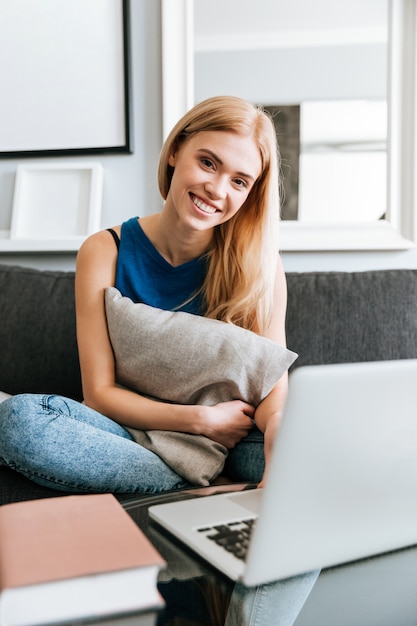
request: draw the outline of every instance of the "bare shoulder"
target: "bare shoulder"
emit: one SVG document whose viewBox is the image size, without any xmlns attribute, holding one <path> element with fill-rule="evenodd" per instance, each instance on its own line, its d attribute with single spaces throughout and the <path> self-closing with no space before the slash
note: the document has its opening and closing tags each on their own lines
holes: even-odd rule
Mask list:
<svg viewBox="0 0 417 626">
<path fill-rule="evenodd" d="M 87 286 L 91 289 L 93 285 L 99 288 L 102 286 L 109 286 L 114 284 L 118 250 L 112 235 L 106 230 L 102 230 L 92 235 L 85 240 L 78 252 L 76 263 L 76 286 Z M 120 226 L 113 229 L 120 235 Z"/>
<path fill-rule="evenodd" d="M 87 254 L 91 254 L 103 252 L 105 253 L 108 248 L 110 250 L 115 249 L 115 242 L 111 233 L 106 229 L 97 232 L 91 235 L 84 241 L 79 250 L 78 257 Z M 120 238 L 120 226 L 112 227 L 112 229 Z"/>
<path fill-rule="evenodd" d="M 83 243 L 78 251 L 77 260 L 77 266 L 86 260 L 91 263 L 96 257 L 100 262 L 107 258 L 111 259 L 117 257 L 117 247 L 114 239 L 111 233 L 106 230 L 101 230 L 88 237 Z M 114 231 L 120 236 L 120 227 L 114 227 Z"/>
</svg>

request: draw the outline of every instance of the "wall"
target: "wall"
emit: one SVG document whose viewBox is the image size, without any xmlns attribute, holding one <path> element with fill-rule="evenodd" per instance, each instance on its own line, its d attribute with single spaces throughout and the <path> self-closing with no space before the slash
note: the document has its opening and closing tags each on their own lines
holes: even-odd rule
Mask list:
<svg viewBox="0 0 417 626">
<path fill-rule="evenodd" d="M 59 162 L 68 162 L 84 160 L 100 161 L 104 169 L 103 203 L 101 225 L 105 227 L 118 224 L 130 216 L 151 213 L 159 210 L 161 203 L 156 178 L 157 164 L 162 138 L 161 122 L 162 116 L 160 10 L 160 3 L 153 0 L 131 0 L 131 41 L 134 141 L 134 153 L 130 155 L 89 155 L 72 159 L 59 158 Z M 16 168 L 19 161 L 10 159 L 0 159 L 0 230 L 10 230 L 11 215 Z M 75 254 L 0 254 L 0 263 L 16 264 L 44 268 L 73 269 L 75 265 Z M 34 161 L 30 159 L 23 159 L 26 165 Z M 35 161 L 48 162 L 49 158 Z"/>
<path fill-rule="evenodd" d="M 160 209 L 160 199 L 156 181 L 157 161 L 162 139 L 161 78 L 160 3 L 153 0 L 131 0 L 132 63 L 134 138 L 134 154 L 122 156 L 105 156 L 98 158 L 105 170 L 102 218 L 102 227 L 114 225 L 133 215 L 148 214 Z M 284 266 L 289 271 L 320 270 L 356 270 L 387 267 L 417 267 L 417 250 L 395 252 L 327 253 L 283 253 Z M 75 265 L 75 254 L 58 255 L 54 254 L 22 255 L 12 254 L 0 254 L 0 263 L 18 264 L 41 268 L 73 269 Z M 10 224 L 15 172 L 18 160 L 0 160 L 0 230 L 8 229 Z"/>
<path fill-rule="evenodd" d="M 386 75 L 386 44 L 371 44 L 342 45 L 334 46 L 295 46 L 291 48 L 240 50 L 205 51 L 195 53 L 195 96 L 197 102 L 216 93 L 232 94 L 260 104 L 296 104 L 307 100 L 363 98 L 384 98 L 387 92 Z"/>
</svg>

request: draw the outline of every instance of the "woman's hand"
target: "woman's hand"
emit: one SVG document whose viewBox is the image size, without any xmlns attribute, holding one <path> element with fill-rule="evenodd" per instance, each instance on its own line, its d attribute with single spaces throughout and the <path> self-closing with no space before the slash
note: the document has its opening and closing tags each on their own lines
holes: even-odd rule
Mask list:
<svg viewBox="0 0 417 626">
<path fill-rule="evenodd" d="M 231 449 L 244 438 L 253 427 L 253 423 L 254 407 L 240 400 L 235 400 L 217 404 L 213 406 L 207 406 L 201 407 L 201 433 L 223 445 L 227 448 Z"/>
</svg>

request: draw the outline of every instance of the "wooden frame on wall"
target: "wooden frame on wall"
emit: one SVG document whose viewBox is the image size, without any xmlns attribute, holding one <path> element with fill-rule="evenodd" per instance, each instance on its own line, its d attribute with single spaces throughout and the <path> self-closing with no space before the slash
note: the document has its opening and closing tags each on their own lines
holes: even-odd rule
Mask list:
<svg viewBox="0 0 417 626">
<path fill-rule="evenodd" d="M 129 20 L 129 0 L 62 0 L 58 3 L 53 0 L 15 0 L 0 5 L 0 65 L 2 80 L 2 95 L 0 103 L 0 158 L 47 157 L 111 153 L 132 153 L 132 141 Z"/>
</svg>

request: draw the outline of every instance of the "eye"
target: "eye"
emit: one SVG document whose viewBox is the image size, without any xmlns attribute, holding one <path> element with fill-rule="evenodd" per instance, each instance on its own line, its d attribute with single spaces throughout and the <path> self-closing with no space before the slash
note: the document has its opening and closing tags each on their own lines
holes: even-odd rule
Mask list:
<svg viewBox="0 0 417 626">
<path fill-rule="evenodd" d="M 237 178 L 233 180 L 233 181 L 236 186 L 243 189 L 247 189 L 248 188 L 248 184 L 246 180 L 239 178 Z"/>
<path fill-rule="evenodd" d="M 206 157 L 202 157 L 200 160 L 201 164 L 210 169 L 214 168 L 214 163 L 210 158 Z"/>
</svg>

